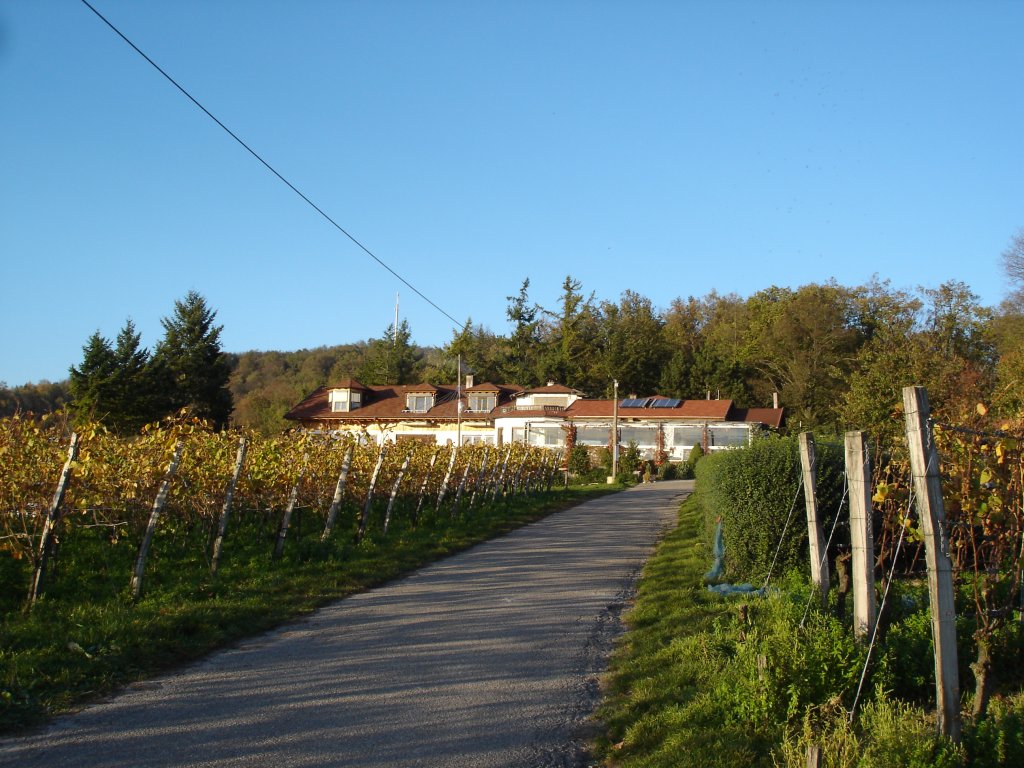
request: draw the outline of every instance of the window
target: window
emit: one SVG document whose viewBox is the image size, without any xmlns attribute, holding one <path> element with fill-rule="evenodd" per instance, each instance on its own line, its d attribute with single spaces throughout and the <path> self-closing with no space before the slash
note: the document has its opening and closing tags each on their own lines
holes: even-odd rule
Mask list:
<svg viewBox="0 0 1024 768">
<path fill-rule="evenodd" d="M 576 441 L 576 445 L 593 446 L 599 447 L 609 445 L 611 438 L 611 428 L 609 424 L 605 426 L 581 426 L 577 428 Z"/>
<path fill-rule="evenodd" d="M 470 394 L 468 400 L 469 405 L 468 410 L 478 412 L 488 412 L 494 409 L 496 405 L 496 395 L 492 394 Z"/>
<path fill-rule="evenodd" d="M 413 412 L 425 412 L 430 410 L 434 404 L 433 402 L 434 398 L 433 394 L 409 394 L 407 397 L 407 410 Z"/>
<path fill-rule="evenodd" d="M 702 438 L 703 428 L 700 426 L 682 426 L 673 428 L 673 445 L 677 447 L 691 447 L 702 444 Z"/>
<path fill-rule="evenodd" d="M 472 435 L 462 435 L 462 445 L 494 445 L 494 436 L 489 434 L 474 434 Z"/>
<path fill-rule="evenodd" d="M 709 442 L 711 446 L 720 447 L 744 447 L 748 445 L 749 441 L 749 432 L 747 428 L 743 427 L 710 427 L 710 433 Z"/>
<path fill-rule="evenodd" d="M 565 440 L 565 431 L 559 426 L 532 426 L 526 429 L 517 427 L 512 428 L 512 441 L 520 443 L 527 441 L 529 445 L 547 447 L 557 447 L 564 446 Z"/>
<path fill-rule="evenodd" d="M 329 392 L 330 411 L 335 412 L 347 412 L 359 408 L 361 404 L 361 392 L 346 389 L 336 389 Z"/>
<path fill-rule="evenodd" d="M 642 449 L 647 448 L 656 448 L 656 438 L 658 427 L 636 427 L 622 426 L 619 431 L 620 433 L 620 444 L 627 445 L 631 442 L 635 442 L 638 447 Z"/>
</svg>

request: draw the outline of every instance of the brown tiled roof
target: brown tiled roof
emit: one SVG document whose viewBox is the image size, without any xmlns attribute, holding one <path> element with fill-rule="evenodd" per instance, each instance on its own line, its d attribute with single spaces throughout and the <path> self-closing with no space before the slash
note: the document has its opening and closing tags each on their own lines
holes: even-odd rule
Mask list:
<svg viewBox="0 0 1024 768">
<path fill-rule="evenodd" d="M 467 387 L 462 390 L 465 392 L 501 392 L 503 387 L 507 389 L 514 389 L 518 392 L 521 389 L 512 385 L 504 385 L 500 386 L 490 382 L 484 382 L 471 387 Z"/>
<path fill-rule="evenodd" d="M 445 420 L 454 421 L 458 419 L 457 403 L 458 391 L 455 386 L 438 386 L 427 384 L 388 386 L 363 386 L 364 395 L 361 407 L 345 412 L 332 412 L 327 394 L 332 387 L 319 388 L 285 414 L 286 419 L 302 422 L 358 422 L 424 420 Z M 496 410 L 487 413 L 463 411 L 463 420 L 473 420 L 490 419 L 500 405 L 507 405 L 520 388 L 513 385 L 495 385 L 498 394 Z M 406 410 L 407 395 L 433 393 L 435 405 L 425 413 Z"/>
<path fill-rule="evenodd" d="M 636 418 L 651 420 L 687 419 L 715 421 L 737 420 L 730 415 L 733 409 L 731 400 L 684 400 L 679 406 L 672 408 L 652 408 L 648 407 L 632 408 L 618 407 L 618 416 L 623 419 Z M 566 417 L 571 419 L 582 418 L 611 418 L 614 413 L 614 400 L 609 399 L 593 400 L 588 399 L 576 401 L 565 410 Z"/>
<path fill-rule="evenodd" d="M 559 384 L 550 384 L 548 385 L 526 390 L 523 394 L 570 394 L 583 395 L 581 391 Z"/>
<path fill-rule="evenodd" d="M 760 423 L 774 429 L 780 429 L 784 420 L 784 410 L 781 408 L 751 408 L 747 409 L 735 409 L 736 418 L 745 422 Z"/>
<path fill-rule="evenodd" d="M 367 391 L 367 387 L 356 379 L 352 378 L 346 378 L 330 387 L 332 389 L 347 389 Z"/>
</svg>

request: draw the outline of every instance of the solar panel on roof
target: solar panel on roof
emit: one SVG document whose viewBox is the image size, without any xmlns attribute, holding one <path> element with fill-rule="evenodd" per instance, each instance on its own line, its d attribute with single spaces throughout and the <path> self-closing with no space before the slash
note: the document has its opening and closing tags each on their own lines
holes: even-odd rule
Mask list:
<svg viewBox="0 0 1024 768">
<path fill-rule="evenodd" d="M 626 408 L 641 408 L 645 407 L 649 398 L 626 398 L 621 403 L 621 407 Z"/>
<path fill-rule="evenodd" d="M 651 403 L 651 407 L 658 408 L 674 408 L 679 406 L 682 401 L 680 399 L 666 398 L 660 398 L 655 400 Z"/>
</svg>

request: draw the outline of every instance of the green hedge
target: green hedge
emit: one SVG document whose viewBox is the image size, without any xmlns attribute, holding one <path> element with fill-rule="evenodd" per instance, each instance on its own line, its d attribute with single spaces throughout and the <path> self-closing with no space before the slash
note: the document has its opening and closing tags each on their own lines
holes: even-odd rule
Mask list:
<svg viewBox="0 0 1024 768">
<path fill-rule="evenodd" d="M 697 487 L 704 500 L 706 530 L 710 538 L 718 519 L 722 519 L 725 547 L 726 579 L 733 582 L 751 582 L 759 587 L 767 575 L 777 548 L 779 552 L 773 573 L 778 574 L 794 569 L 809 571 L 806 515 L 802 490 L 797 498 L 800 476 L 798 438 L 772 436 L 756 440 L 747 448 L 716 452 L 702 458 L 696 466 Z M 843 494 L 843 449 L 841 444 L 818 438 L 817 442 L 819 514 L 827 540 Z M 849 527 L 840 523 L 829 551 L 835 552 L 837 545 L 849 544 Z M 783 537 L 783 531 L 792 508 L 793 514 Z"/>
</svg>

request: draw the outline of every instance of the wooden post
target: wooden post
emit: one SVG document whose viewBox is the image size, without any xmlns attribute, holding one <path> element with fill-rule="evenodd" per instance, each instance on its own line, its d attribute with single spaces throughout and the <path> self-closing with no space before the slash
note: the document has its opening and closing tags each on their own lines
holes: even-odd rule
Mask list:
<svg viewBox="0 0 1024 768">
<path fill-rule="evenodd" d="M 148 554 L 159 518 L 166 503 L 171 483 L 177 471 L 180 464 L 184 444 L 182 440 L 178 440 L 175 445 L 172 458 L 158 491 L 140 547 L 133 572 L 130 585 L 133 599 L 139 599 L 142 593 L 144 569 Z"/>
<path fill-rule="evenodd" d="M 343 459 L 332 502 L 329 508 L 324 528 L 321 537 L 321 541 L 327 541 L 333 529 L 340 508 L 350 469 L 354 449 L 352 445 L 349 445 Z"/>
<path fill-rule="evenodd" d="M 239 446 L 236 458 L 236 462 L 233 474 L 227 488 L 218 528 L 218 533 L 214 545 L 211 560 L 211 574 L 216 575 L 221 557 L 223 541 L 226 534 L 229 514 L 234 492 L 244 464 L 248 444 L 246 437 L 240 437 Z"/>
<path fill-rule="evenodd" d="M 822 756 L 821 747 L 816 744 L 808 745 L 806 756 L 806 768 L 821 768 L 822 764 Z"/>
<path fill-rule="evenodd" d="M 961 728 L 953 578 L 948 539 L 945 529 L 945 513 L 941 490 L 938 455 L 929 422 L 930 411 L 926 391 L 921 387 L 905 387 L 903 391 L 906 430 L 916 502 L 925 543 L 935 660 L 936 684 L 936 702 L 939 730 L 955 742 L 960 742 Z"/>
<path fill-rule="evenodd" d="M 60 518 L 60 510 L 71 474 L 71 470 L 78 453 L 80 439 L 78 434 L 73 432 L 70 439 L 67 459 L 60 475 L 54 497 L 50 506 L 40 539 L 36 568 L 29 595 L 29 607 L 33 605 L 41 594 L 48 562 L 53 552 L 53 543 L 55 531 Z"/>
<path fill-rule="evenodd" d="M 277 536 L 273 556 L 274 559 L 280 558 L 283 553 L 284 546 L 292 515 L 297 503 L 300 486 L 308 461 L 308 453 L 303 456 L 303 462 L 289 496 L 288 503 L 284 512 Z"/>
<path fill-rule="evenodd" d="M 872 632 L 876 618 L 872 509 L 871 470 L 865 432 L 852 431 L 845 434 L 845 463 L 850 502 L 850 510 L 853 592 L 854 605 L 853 624 L 855 637 L 860 641 L 866 640 Z"/>
<path fill-rule="evenodd" d="M 804 432 L 799 435 L 799 443 L 808 531 L 812 581 L 819 591 L 821 604 L 826 605 L 830 586 L 829 571 L 825 542 L 818 514 L 816 491 L 816 453 L 813 435 L 809 432 Z"/>
<path fill-rule="evenodd" d="M 467 459 L 461 479 L 456 491 L 451 510 L 451 515 L 453 518 L 457 515 L 462 496 L 466 485 L 468 476 L 471 468 L 472 458 L 471 456 Z"/>
</svg>

